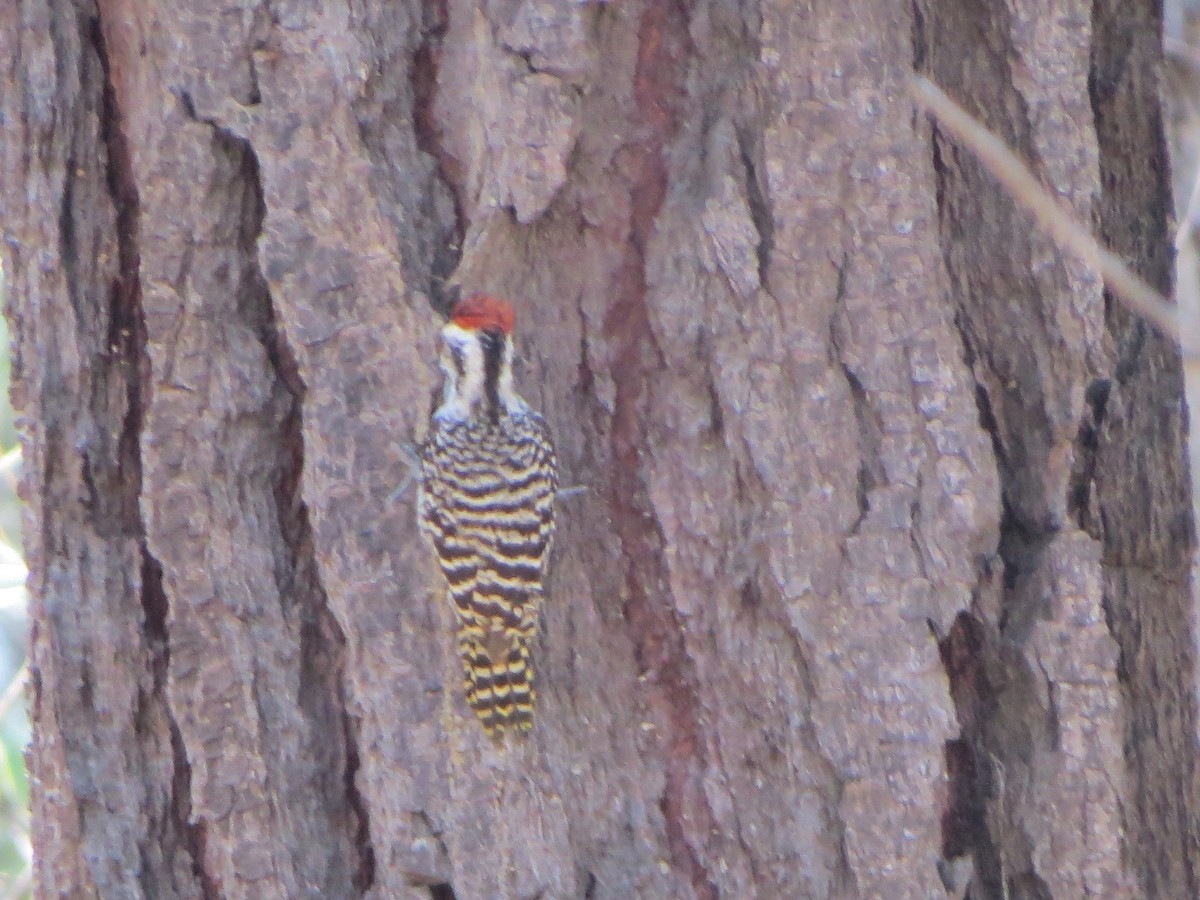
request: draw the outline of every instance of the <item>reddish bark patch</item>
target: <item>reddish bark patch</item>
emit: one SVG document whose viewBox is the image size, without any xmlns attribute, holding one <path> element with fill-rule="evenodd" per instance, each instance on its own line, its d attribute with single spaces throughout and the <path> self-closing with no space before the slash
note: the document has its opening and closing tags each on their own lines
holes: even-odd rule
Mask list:
<svg viewBox="0 0 1200 900">
<path fill-rule="evenodd" d="M 704 753 L 695 694 L 696 680 L 668 594 L 666 574 L 662 569 L 663 543 L 647 495 L 639 461 L 647 429 L 645 403 L 657 356 L 652 340 L 646 296 L 645 251 L 668 188 L 666 149 L 678 130 L 682 110 L 688 46 L 686 8 L 680 3 L 649 3 L 640 22 L 634 96 L 644 139 L 621 148 L 620 163 L 628 178 L 631 203 L 626 252 L 613 281 L 614 295 L 602 328 L 613 352 L 612 370 L 616 391 L 611 437 L 614 472 L 611 502 L 614 522 L 626 562 L 627 599 L 624 612 L 641 673 L 651 676 L 668 721 L 665 789 L 660 802 L 672 864 L 685 873 L 698 898 L 716 898 L 717 892 L 689 835 L 708 836 L 716 824 L 699 785 Z"/>
</svg>

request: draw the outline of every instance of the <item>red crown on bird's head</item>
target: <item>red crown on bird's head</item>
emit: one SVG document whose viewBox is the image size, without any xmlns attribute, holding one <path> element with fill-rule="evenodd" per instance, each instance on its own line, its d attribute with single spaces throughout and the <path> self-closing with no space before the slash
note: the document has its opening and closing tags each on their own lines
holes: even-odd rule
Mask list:
<svg viewBox="0 0 1200 900">
<path fill-rule="evenodd" d="M 506 335 L 511 335 L 515 320 L 515 315 L 511 304 L 500 298 L 486 294 L 474 294 L 461 300 L 454 306 L 451 316 L 451 321 L 463 329 L 474 330 L 497 330 Z"/>
</svg>

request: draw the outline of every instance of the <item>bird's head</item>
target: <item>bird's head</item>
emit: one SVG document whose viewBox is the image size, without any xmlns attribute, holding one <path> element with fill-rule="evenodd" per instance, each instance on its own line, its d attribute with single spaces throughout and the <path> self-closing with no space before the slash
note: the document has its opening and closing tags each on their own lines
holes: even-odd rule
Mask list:
<svg viewBox="0 0 1200 900">
<path fill-rule="evenodd" d="M 481 417 L 496 419 L 502 414 L 514 412 L 525 404 L 514 390 L 512 376 L 513 346 L 511 336 L 515 318 L 512 306 L 505 300 L 486 294 L 474 294 L 458 302 L 453 308 L 450 320 L 442 329 L 443 347 L 440 360 L 445 379 L 442 405 L 435 414 L 442 418 L 460 420 Z"/>
</svg>

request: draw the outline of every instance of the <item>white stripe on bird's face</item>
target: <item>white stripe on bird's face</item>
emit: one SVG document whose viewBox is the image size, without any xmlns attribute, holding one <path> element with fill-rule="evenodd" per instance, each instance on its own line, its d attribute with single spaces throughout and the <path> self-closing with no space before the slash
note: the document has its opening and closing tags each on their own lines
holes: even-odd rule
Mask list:
<svg viewBox="0 0 1200 900">
<path fill-rule="evenodd" d="M 435 413 L 435 418 L 446 421 L 464 421 L 471 418 L 473 409 L 483 397 L 485 389 L 483 348 L 478 331 L 464 329 L 451 321 L 442 328 L 443 349 L 440 356 L 440 365 L 444 375 L 443 395 L 442 404 Z"/>
<path fill-rule="evenodd" d="M 481 417 L 487 394 L 487 371 L 484 340 L 498 340 L 503 342 L 500 366 L 497 375 L 496 396 L 503 411 L 511 415 L 528 409 L 525 402 L 515 391 L 512 372 L 513 346 L 511 339 L 495 331 L 485 336 L 479 330 L 466 329 L 451 321 L 442 328 L 443 347 L 439 362 L 444 375 L 443 397 L 441 404 L 433 416 L 440 421 L 461 422 Z"/>
</svg>

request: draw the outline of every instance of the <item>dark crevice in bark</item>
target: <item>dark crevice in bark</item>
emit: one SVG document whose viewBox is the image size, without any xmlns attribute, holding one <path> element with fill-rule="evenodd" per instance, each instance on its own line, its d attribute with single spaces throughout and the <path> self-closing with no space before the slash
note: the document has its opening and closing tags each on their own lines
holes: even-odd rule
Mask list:
<svg viewBox="0 0 1200 900">
<path fill-rule="evenodd" d="M 265 1 L 254 7 L 251 14 L 253 23 L 250 29 L 251 41 L 251 52 L 246 55 L 248 83 L 244 98 L 237 98 L 244 107 L 252 107 L 262 104 L 262 91 L 261 82 L 256 53 L 269 49 L 272 29 L 278 26 L 278 21 L 272 11 L 270 2 Z"/>
<path fill-rule="evenodd" d="M 1000 465 L 1004 465 L 1005 455 L 1005 450 L 999 434 L 999 428 L 992 405 L 990 394 L 985 384 L 977 380 L 975 383 L 974 398 L 980 426 L 991 443 L 994 456 Z M 969 342 L 964 338 L 964 347 L 969 346 Z"/>
<path fill-rule="evenodd" d="M 679 2 L 648 5 L 639 24 L 638 56 L 634 78 L 634 98 L 645 136 L 639 143 L 626 145 L 632 205 L 626 253 L 613 281 L 613 300 L 602 326 L 614 355 L 610 362 L 615 388 L 615 405 L 611 425 L 611 450 L 614 469 L 610 500 L 613 520 L 626 565 L 625 620 L 633 642 L 639 668 L 661 694 L 666 716 L 665 784 L 660 804 L 672 866 L 680 871 L 698 898 L 718 896 L 695 841 L 704 841 L 716 825 L 699 783 L 705 764 L 705 745 L 699 719 L 696 676 L 681 635 L 681 624 L 670 606 L 666 574 L 662 567 L 663 538 L 657 526 L 641 472 L 641 448 L 644 442 L 644 409 L 654 366 L 661 362 L 651 339 L 644 254 L 669 184 L 665 151 L 678 130 L 688 45 L 688 10 Z"/>
<path fill-rule="evenodd" d="M 1037 786 L 1037 775 L 1031 772 L 1036 755 L 1056 750 L 1055 715 L 1046 715 L 1038 701 L 1046 673 L 1031 671 L 1019 649 L 997 636 L 989 624 L 962 612 L 940 647 L 962 728 L 961 738 L 946 745 L 948 790 L 947 804 L 942 813 L 943 858 L 950 862 L 967 857 L 973 858 L 973 896 L 998 899 L 1007 896 L 1037 896 L 1021 892 L 1039 880 L 1022 822 L 1022 793 Z M 1005 839 L 997 840 L 997 828 Z"/>
<path fill-rule="evenodd" d="M 83 657 L 79 660 L 79 697 L 81 706 L 91 715 L 96 713 L 95 697 L 95 679 L 91 660 L 87 655 L 87 651 L 85 648 Z"/>
<path fill-rule="evenodd" d="M 973 853 L 986 839 L 985 807 L 980 797 L 979 782 L 974 747 L 970 742 L 959 739 L 946 742 L 944 747 L 948 796 L 947 807 L 942 819 L 942 857 L 951 860 Z M 954 638 L 949 638 L 942 642 L 942 648 L 948 647 Z"/>
<path fill-rule="evenodd" d="M 947 859 L 974 856 L 974 897 L 1042 897 L 1046 889 L 1023 833 L 1024 801 L 1018 792 L 997 783 L 997 772 L 1007 772 L 1012 785 L 1035 780 L 1033 754 L 1059 750 L 1060 736 L 1053 686 L 1022 650 L 1045 611 L 1045 591 L 1035 583 L 1045 565 L 1046 553 L 1061 530 L 1038 511 L 1054 507 L 1053 500 L 1037 494 L 1037 482 L 1021 478 L 1021 467 L 1029 465 L 1023 434 L 1013 423 L 1018 416 L 1045 415 L 1036 407 L 1015 407 L 1008 397 L 1007 428 L 998 421 L 990 387 L 1003 382 L 1003 367 L 1013 362 L 1002 354 L 1020 350 L 999 344 L 967 307 L 960 306 L 955 317 L 966 363 L 976 378 L 976 401 L 980 427 L 991 440 L 1001 483 L 1001 515 L 997 552 L 1003 583 L 992 585 L 991 563 L 982 561 L 976 588 L 1002 591 L 998 622 L 982 621 L 963 613 L 940 646 L 961 730 L 959 739 L 947 744 L 947 768 L 950 790 L 943 816 L 943 849 Z M 969 180 L 943 166 L 941 139 L 934 128 L 933 159 L 944 239 L 958 228 L 949 198 L 969 188 Z M 1082 428 L 1077 443 L 1078 478 L 1071 481 L 1068 509 L 1082 515 L 1095 466 L 1095 431 Z M 1096 430 L 1103 418 L 1108 383 L 1096 382 L 1088 395 Z M 954 282 L 970 289 L 949 253 L 945 260 Z"/>
<path fill-rule="evenodd" d="M 1085 391 L 1085 407 L 1074 444 L 1074 458 L 1068 494 L 1068 512 L 1079 528 L 1089 533 L 1095 538 L 1098 534 L 1092 495 L 1101 430 L 1112 383 L 1110 379 L 1095 379 Z"/>
<path fill-rule="evenodd" d="M 1006 896 L 1018 900 L 1055 900 L 1047 884 L 1035 873 L 1027 872 L 1010 879 L 1006 886 Z"/>
<path fill-rule="evenodd" d="M 987 623 L 962 612 L 940 647 L 961 731 L 959 740 L 946 747 L 950 794 L 942 819 L 946 860 L 969 854 L 975 861 L 974 889 L 983 897 L 1024 896 L 1014 885 L 1041 882 L 1032 868 L 1012 873 L 1013 864 L 1035 865 L 1003 831 L 1020 832 L 1022 813 L 1018 798 L 1009 797 L 994 787 L 993 768 L 1011 768 L 1015 778 L 1026 777 L 1035 748 L 1052 750 L 1055 739 L 1053 715 L 1042 710 L 1035 681 L 1044 681 L 1044 673 L 1033 673 L 1022 651 L 1044 609 L 1043 592 L 1030 587 L 1058 530 L 1036 528 L 1016 514 L 1008 498 L 1018 489 L 1006 478 L 1006 447 L 993 413 L 988 390 L 977 380 L 976 396 L 980 425 L 992 440 L 1001 478 L 1001 516 L 997 554 L 1003 583 L 989 586 L 993 577 L 991 562 L 981 561 L 977 586 L 1002 592 L 999 622 Z M 972 339 L 966 329 L 960 329 L 966 357 L 972 358 Z"/>
<path fill-rule="evenodd" d="M 351 101 L 360 140 L 371 163 L 370 183 L 380 209 L 392 224 L 407 284 L 426 293 L 435 309 L 446 311 L 452 303 L 445 281 L 458 266 L 465 224 L 460 192 L 464 177 L 463 167 L 445 151 L 434 110 L 442 45 L 448 26 L 447 0 L 421 0 L 404 4 L 350 4 L 350 21 L 357 37 L 367 51 L 369 65 L 361 92 Z"/>
<path fill-rule="evenodd" d="M 952 860 L 967 855 L 974 856 L 974 891 L 981 897 L 1025 896 L 1014 892 L 1018 880 L 1040 880 L 1031 869 L 1014 874 L 1005 868 L 1021 861 L 1011 838 L 993 832 L 992 828 L 1020 830 L 1021 807 L 994 787 L 993 768 L 1011 766 L 1014 772 L 1027 772 L 1035 745 L 1049 748 L 1051 734 L 1033 686 L 1028 663 L 1019 649 L 1025 644 L 1043 610 L 1044 596 L 1028 586 L 1057 531 L 1035 527 L 1018 515 L 1009 499 L 1021 489 L 1009 478 L 1008 453 L 976 355 L 976 339 L 961 309 L 956 319 L 966 362 L 976 377 L 976 401 L 980 427 L 991 440 L 1001 482 L 1001 516 L 996 557 L 1002 582 L 989 588 L 1002 591 L 999 622 L 987 623 L 963 612 L 939 647 L 961 729 L 959 739 L 947 745 L 948 803 L 942 814 L 945 859 Z M 986 589 L 993 577 L 991 561 L 981 561 L 976 588 Z"/>
<path fill-rule="evenodd" d="M 375 858 L 367 804 L 355 782 L 360 763 L 358 722 L 348 709 L 345 682 L 346 640 L 321 583 L 313 534 L 303 493 L 304 454 L 303 409 L 305 390 L 297 360 L 276 318 L 272 298 L 258 261 L 257 244 L 267 212 L 257 156 L 250 142 L 214 125 L 214 141 L 241 165 L 240 179 L 244 189 L 239 251 L 245 266 L 238 291 L 239 311 L 249 326 L 255 329 L 276 379 L 285 411 L 278 425 L 278 468 L 273 497 L 285 556 L 277 562 L 276 580 L 282 600 L 293 603 L 300 622 L 300 705 L 309 724 L 310 751 L 317 764 L 317 777 L 331 819 L 340 799 L 348 819 L 344 824 L 355 859 L 348 860 L 353 888 L 364 895 L 375 882 Z M 329 740 L 332 734 L 341 739 L 340 747 Z M 332 848 L 321 848 L 330 854 L 338 852 Z"/>
<path fill-rule="evenodd" d="M 431 900 L 457 900 L 455 891 L 450 883 L 440 883 L 429 886 Z"/>
<path fill-rule="evenodd" d="M 345 710 L 342 717 L 342 737 L 346 746 L 346 765 L 343 780 L 343 787 L 350 809 L 354 812 L 357 822 L 352 839 L 352 844 L 358 855 L 357 866 L 352 877 L 352 885 L 364 896 L 374 886 L 376 877 L 376 857 L 371 833 L 369 810 L 366 799 L 358 787 L 357 778 L 361 765 L 358 748 L 361 743 L 361 728 L 359 720 L 346 709 L 346 699 L 344 695 L 338 698 Z M 344 678 L 344 662 L 339 676 Z"/>
<path fill-rule="evenodd" d="M 857 481 L 858 516 L 845 536 L 850 537 L 857 535 L 870 509 L 870 492 L 887 481 L 882 457 L 883 423 L 878 411 L 871 405 L 866 389 L 859 377 L 845 360 L 839 326 L 843 322 L 846 278 L 849 264 L 848 258 L 843 258 L 837 268 L 838 277 L 835 297 L 836 311 L 830 322 L 830 347 L 833 353 L 833 363 L 841 369 L 852 399 L 857 427 L 857 447 L 859 458 Z M 921 560 L 923 556 L 918 549 L 916 559 Z M 916 530 L 914 526 L 913 541 L 916 542 Z"/>
<path fill-rule="evenodd" d="M 739 150 L 745 173 L 745 187 L 750 214 L 760 241 L 756 248 L 759 284 L 768 289 L 768 277 L 775 240 L 775 221 L 768 197 L 764 178 L 761 174 L 761 167 L 756 161 L 760 151 L 748 130 L 739 127 L 736 131 Z"/>
<path fill-rule="evenodd" d="M 101 137 L 107 158 L 107 185 L 116 215 L 118 274 L 109 288 L 108 332 L 106 336 L 107 357 L 112 367 L 95 382 L 101 386 L 110 378 L 125 380 L 126 403 L 117 446 L 116 484 L 98 486 L 97 494 L 102 505 L 116 497 L 116 508 L 98 508 L 95 513 L 107 520 L 120 522 L 125 533 L 143 535 L 144 530 L 138 505 L 141 491 L 141 466 L 140 443 L 144 403 L 148 402 L 149 370 L 139 274 L 140 260 L 138 246 L 139 202 L 129 149 L 122 129 L 123 124 L 114 91 L 106 48 L 99 18 L 90 22 L 90 38 L 103 70 L 103 86 L 100 116 Z"/>
<path fill-rule="evenodd" d="M 59 254 L 64 272 L 64 278 L 68 293 L 68 299 L 73 309 L 78 312 L 80 307 L 78 264 L 78 252 L 75 222 L 75 171 L 78 163 L 72 153 L 67 159 L 65 165 L 62 200 L 60 204 L 58 219 L 59 243 Z"/>
<path fill-rule="evenodd" d="M 723 441 L 725 430 L 725 419 L 718 391 L 712 371 L 708 368 L 705 386 L 708 400 L 710 429 L 710 434 L 715 441 Z"/>
<path fill-rule="evenodd" d="M 147 614 L 144 629 L 152 654 L 155 695 L 165 709 L 173 761 L 171 802 L 176 820 L 183 824 L 187 850 L 192 862 L 192 873 L 196 877 L 205 898 L 221 897 L 219 886 L 203 865 L 206 853 L 207 831 L 203 822 L 192 822 L 191 779 L 191 768 L 180 728 L 167 703 L 168 676 L 170 663 L 170 648 L 167 624 L 169 605 L 162 583 L 162 567 L 149 553 L 143 552 L 142 593 L 147 599 Z M 152 884 L 147 886 L 148 895 L 154 893 Z"/>
<path fill-rule="evenodd" d="M 987 257 L 970 222 L 990 208 L 987 198 L 978 197 L 980 175 L 975 160 L 961 156 L 957 144 L 930 125 L 930 157 L 943 254 L 964 363 L 974 377 L 979 428 L 990 440 L 1000 479 L 1001 495 L 997 573 L 990 559 L 979 560 L 972 610 L 983 591 L 1001 594 L 999 623 L 963 611 L 938 644 L 960 727 L 959 737 L 946 744 L 948 794 L 941 818 L 943 831 L 943 878 L 957 860 L 973 857 L 972 897 L 1008 897 L 1015 875 L 1036 877 L 1032 871 L 1012 873 L 1011 865 L 1033 866 L 1018 837 L 1024 813 L 1019 798 L 1011 798 L 994 783 L 994 768 L 1010 766 L 1015 778 L 1025 778 L 1039 733 L 1040 712 L 1028 664 L 1020 650 L 1042 609 L 1042 593 L 1027 586 L 1056 530 L 1039 511 L 1055 504 L 1038 495 L 1039 481 L 1022 476 L 1028 451 L 1024 428 L 1036 427 L 1042 412 L 1035 397 L 1010 396 L 1009 366 L 1020 366 L 1011 356 L 1024 350 L 1004 344 L 1016 334 L 996 334 L 987 307 L 998 274 L 971 270 L 970 260 Z M 1007 22 L 995 20 L 1006 15 L 977 2 L 961 5 L 914 2 L 914 68 L 938 81 L 954 85 L 972 64 L 992 70 L 995 93 L 983 93 L 977 82 L 966 86 L 968 108 L 1015 105 L 1016 110 L 983 117 L 1010 145 L 1023 146 L 1029 142 L 1011 133 L 1025 118 L 1022 98 L 1006 91 L 1010 84 Z M 989 49 L 973 63 L 964 62 L 960 49 L 963 28 L 973 32 L 968 45 Z"/>
<path fill-rule="evenodd" d="M 966 611 L 958 615 L 949 632 L 939 643 L 941 661 L 946 672 L 961 730 L 961 737 L 945 744 L 947 783 L 946 804 L 941 816 L 943 877 L 954 870 L 954 862 L 970 857 L 974 863 L 976 897 L 1005 897 L 1001 849 L 990 835 L 987 817 L 988 803 L 1000 794 L 995 782 L 993 758 L 986 745 L 985 735 L 1000 709 L 999 693 L 989 674 L 989 638 L 987 626 Z"/>
<path fill-rule="evenodd" d="M 885 476 L 881 453 L 883 434 L 882 423 L 869 401 L 863 384 L 848 366 L 842 363 L 842 370 L 851 393 L 858 430 L 859 461 L 857 490 L 859 514 L 848 535 L 856 535 L 870 509 L 870 492 L 885 482 Z M 918 554 L 917 559 L 923 558 Z"/>
<path fill-rule="evenodd" d="M 423 18 L 421 40 L 412 55 L 409 77 L 413 92 L 412 121 L 417 147 L 434 160 L 438 180 L 448 193 L 453 203 L 454 222 L 450 223 L 446 237 L 435 248 L 431 274 L 431 297 L 436 308 L 447 315 L 456 297 L 445 290 L 445 281 L 458 265 L 466 229 L 463 189 L 466 176 L 464 166 L 444 147 L 435 108 L 442 42 L 449 25 L 447 0 L 423 0 L 421 7 Z"/>
<path fill-rule="evenodd" d="M 1192 501 L 1187 495 L 1182 415 L 1164 399 L 1183 392 L 1178 350 L 1105 291 L 1105 329 L 1115 351 L 1113 385 L 1096 430 L 1095 471 L 1104 477 L 1091 485 L 1089 523 L 1103 550 L 1106 622 L 1119 649 L 1118 678 L 1125 703 L 1125 818 L 1129 863 L 1145 896 L 1200 896 L 1200 876 L 1193 862 L 1200 854 L 1200 778 L 1194 746 L 1198 715 L 1195 696 L 1196 650 L 1193 633 L 1181 625 L 1195 615 L 1190 579 L 1195 542 Z M 1152 286 L 1170 296 L 1173 240 L 1165 213 L 1172 205 L 1169 162 L 1160 106 L 1158 75 L 1161 62 L 1161 4 L 1097 0 L 1090 6 L 1093 29 L 1088 87 L 1097 143 L 1101 193 L 1096 205 L 1098 238 Z"/>
<path fill-rule="evenodd" d="M 515 48 L 506 42 L 500 41 L 499 46 L 508 56 L 515 60 L 519 60 L 525 70 L 525 74 L 531 75 L 538 74 L 540 70 L 533 64 L 533 51 Z M 546 73 L 553 77 L 559 77 L 552 71 Z"/>
<path fill-rule="evenodd" d="M 1113 371 L 1113 379 L 1120 385 L 1129 380 L 1140 363 L 1142 351 L 1149 334 L 1149 326 L 1140 318 L 1132 321 L 1127 328 L 1122 328 L 1115 336 L 1118 343 L 1116 362 Z M 1109 291 L 1105 290 L 1106 307 L 1116 302 Z"/>
<path fill-rule="evenodd" d="M 141 444 L 144 415 L 150 401 L 151 371 L 141 291 L 139 238 L 140 204 L 130 151 L 116 94 L 102 21 L 98 15 L 90 20 L 88 37 L 104 73 L 100 114 L 100 135 L 107 159 L 107 187 L 116 215 L 116 239 L 118 250 L 118 275 L 109 288 L 110 303 L 106 344 L 109 369 L 97 379 L 97 385 L 114 376 L 125 381 L 125 407 L 117 443 L 116 470 L 106 484 L 95 487 L 96 515 L 105 518 L 110 529 L 116 522 L 123 533 L 136 536 L 140 544 L 142 629 L 150 666 L 149 696 L 143 691 L 139 703 L 146 717 L 144 728 L 139 728 L 140 740 L 149 740 L 161 721 L 169 734 L 172 762 L 169 808 L 161 811 L 168 833 L 160 837 L 169 868 L 172 849 L 177 846 L 190 857 L 190 868 L 205 898 L 219 897 L 219 890 L 204 866 L 206 836 L 203 826 L 191 821 L 191 769 L 168 695 L 170 648 L 168 629 L 169 603 L 162 584 L 162 568 L 149 549 L 141 514 L 142 472 Z M 168 889 L 160 880 L 170 878 L 157 867 L 147 865 L 139 879 L 149 895 Z M 62 234 L 69 240 L 74 232 L 74 212 L 64 209 Z M 100 393 L 92 401 L 100 403 Z"/>
<path fill-rule="evenodd" d="M 912 0 L 911 4 L 912 18 L 911 44 L 913 49 L 913 69 L 914 73 L 928 74 L 927 62 L 929 33 L 922 9 L 922 3 L 917 0 Z"/>
<path fill-rule="evenodd" d="M 276 318 L 272 298 L 258 259 L 258 242 L 267 212 L 258 158 L 250 142 L 211 119 L 199 118 L 213 129 L 214 150 L 232 160 L 242 192 L 238 251 L 243 266 L 235 293 L 238 318 L 257 335 L 276 380 L 275 390 L 277 466 L 273 496 L 282 545 L 274 576 L 286 615 L 299 619 L 299 702 L 308 724 L 308 751 L 314 759 L 318 792 L 332 824 L 344 816 L 346 843 L 354 855 L 343 867 L 331 858 L 330 874 L 349 869 L 349 883 L 362 895 L 368 891 L 375 881 L 375 861 L 367 804 L 357 788 L 356 778 L 360 761 L 357 719 L 349 712 L 345 684 L 346 641 L 321 584 L 314 542 L 302 485 L 304 466 L 303 406 L 306 389 L 294 354 Z M 185 91 L 179 95 L 184 110 L 195 118 L 192 100 Z M 340 736 L 340 744 L 329 742 L 330 733 Z M 337 847 L 322 848 L 332 856 L 338 853 Z"/>
</svg>

